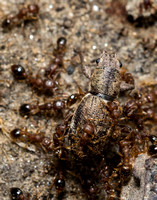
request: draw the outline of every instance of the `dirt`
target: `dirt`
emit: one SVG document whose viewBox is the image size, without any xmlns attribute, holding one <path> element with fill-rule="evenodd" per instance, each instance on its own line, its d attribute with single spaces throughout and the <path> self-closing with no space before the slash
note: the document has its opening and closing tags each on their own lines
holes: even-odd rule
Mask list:
<svg viewBox="0 0 157 200">
<path fill-rule="evenodd" d="M 44 200 L 49 193 L 49 189 L 53 182 L 57 169 L 53 169 L 51 174 L 47 173 L 47 166 L 53 168 L 53 155 L 44 153 L 40 148 L 30 144 L 20 143 L 12 140 L 9 134 L 12 129 L 25 127 L 31 132 L 35 133 L 38 131 L 44 132 L 46 136 L 52 137 L 56 124 L 63 120 L 61 116 L 54 116 L 50 118 L 44 116 L 33 116 L 26 118 L 19 116 L 19 106 L 24 103 L 47 102 L 57 98 L 65 98 L 74 93 L 78 92 L 79 86 L 84 91 L 88 91 L 88 81 L 82 74 L 81 65 L 91 64 L 94 59 L 97 59 L 103 50 L 116 52 L 125 69 L 126 69 L 134 75 L 136 88 L 145 83 L 156 83 L 157 79 L 157 25 L 156 21 L 146 25 L 137 26 L 136 17 L 131 23 L 128 19 L 128 15 L 134 15 L 127 10 L 130 5 L 130 1 L 121 0 L 107 0 L 103 1 L 99 0 L 57 0 L 39 0 L 38 4 L 40 8 L 39 17 L 38 21 L 26 24 L 23 29 L 22 25 L 13 27 L 11 30 L 5 32 L 0 26 L 0 74 L 1 78 L 0 83 L 0 121 L 1 125 L 0 142 L 0 197 L 4 200 L 10 200 L 10 187 L 20 187 L 22 190 L 31 194 L 31 198 L 37 194 L 39 198 Z M 11 65 L 16 64 L 20 64 L 33 74 L 42 73 L 42 69 L 47 67 L 53 57 L 52 53 L 56 45 L 57 38 L 64 36 L 67 40 L 67 46 L 64 61 L 64 66 L 65 70 L 61 72 L 59 80 L 60 86 L 60 94 L 56 96 L 46 96 L 43 94 L 38 95 L 38 93 L 23 81 L 18 82 L 14 80 L 11 70 Z M 30 3 L 30 1 L 16 0 L 5 0 L 0 2 L 0 9 L 1 23 L 8 15 L 17 13 L 19 9 Z M 66 180 L 66 193 L 63 199 L 86 199 L 78 183 L 70 178 Z M 56 192 L 53 186 L 48 199 L 56 199 Z M 79 60 L 78 50 L 82 53 L 83 59 L 83 63 Z M 156 10 L 152 14 L 156 16 Z M 144 21 L 139 23 L 146 23 Z"/>
</svg>

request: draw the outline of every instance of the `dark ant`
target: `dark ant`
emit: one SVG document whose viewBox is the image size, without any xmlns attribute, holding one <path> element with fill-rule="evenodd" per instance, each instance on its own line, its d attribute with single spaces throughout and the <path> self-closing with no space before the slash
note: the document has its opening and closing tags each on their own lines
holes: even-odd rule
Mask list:
<svg viewBox="0 0 157 200">
<path fill-rule="evenodd" d="M 14 187 L 10 189 L 11 196 L 12 200 L 30 200 L 30 196 L 28 193 L 26 199 L 21 189 Z"/>
<path fill-rule="evenodd" d="M 54 78 L 53 80 L 48 78 L 43 79 L 39 77 L 33 77 L 25 72 L 24 66 L 23 68 L 21 65 L 12 65 L 11 68 L 13 75 L 16 80 L 25 80 L 35 88 L 39 90 L 41 90 L 47 92 L 55 92 L 58 88 L 58 83 Z"/>
<path fill-rule="evenodd" d="M 65 161 L 59 160 L 56 163 L 56 170 L 57 168 L 56 174 L 53 180 L 51 185 L 50 185 L 49 189 L 50 193 L 52 189 L 54 186 L 56 190 L 57 199 L 63 199 L 64 194 L 65 190 L 66 183 L 64 173 L 65 173 L 66 163 Z M 52 167 L 51 165 L 48 170 L 51 170 L 51 166 Z"/>
<path fill-rule="evenodd" d="M 9 18 L 4 19 L 4 20 L 1 25 L 3 29 L 8 30 L 9 30 L 16 26 L 26 22 L 29 21 L 34 21 L 38 19 L 39 10 L 39 6 L 36 4 L 30 4 L 26 7 L 24 7 L 21 9 L 19 11 L 16 15 L 8 17 Z"/>
<path fill-rule="evenodd" d="M 57 47 L 58 48 L 54 49 L 53 54 L 54 58 L 50 63 L 48 67 L 45 71 L 45 76 L 48 77 L 53 78 L 53 77 L 58 75 L 59 71 L 61 71 L 61 69 L 59 68 L 63 67 L 63 58 L 65 53 L 67 40 L 65 39 L 67 38 L 61 37 L 59 39 L 58 37 L 57 43 Z"/>
</svg>

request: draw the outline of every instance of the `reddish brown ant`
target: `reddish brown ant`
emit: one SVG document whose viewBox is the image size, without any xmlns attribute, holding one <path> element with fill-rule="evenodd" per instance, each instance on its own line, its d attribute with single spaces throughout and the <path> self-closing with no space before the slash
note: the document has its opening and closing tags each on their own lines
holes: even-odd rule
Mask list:
<svg viewBox="0 0 157 200">
<path fill-rule="evenodd" d="M 15 129 L 11 131 L 10 134 L 13 139 L 15 139 L 26 140 L 26 141 L 28 140 L 32 142 L 42 142 L 42 141 L 44 137 L 42 134 L 31 134 L 25 130 L 19 129 Z"/>
<path fill-rule="evenodd" d="M 37 134 L 32 134 L 28 132 L 26 131 L 28 130 L 17 129 L 15 129 L 11 131 L 10 134 L 12 138 L 20 141 L 28 142 L 39 145 L 44 148 L 44 150 L 48 151 L 52 151 L 52 146 L 51 148 L 52 140 L 50 138 L 46 137 L 41 133 Z"/>
<path fill-rule="evenodd" d="M 120 145 L 121 151 L 124 157 L 123 160 L 123 164 L 122 169 L 126 171 L 131 171 L 132 167 L 131 163 L 130 165 L 130 160 L 128 155 L 129 155 L 131 147 L 131 142 L 128 140 L 122 140 L 121 142 L 120 140 Z"/>
<path fill-rule="evenodd" d="M 21 65 L 12 65 L 11 68 L 13 75 L 16 80 L 25 80 L 35 88 L 39 90 L 41 90 L 45 92 L 55 92 L 58 88 L 58 83 L 54 78 L 53 80 L 48 78 L 45 78 L 43 79 L 39 77 L 33 77 L 25 72 L 24 66 L 23 68 Z"/>
<path fill-rule="evenodd" d="M 60 124 L 56 126 L 56 131 L 53 135 L 53 140 L 55 148 L 56 147 L 60 146 L 64 143 L 63 142 L 61 139 L 63 136 L 67 127 L 65 123 L 61 124 Z"/>
<path fill-rule="evenodd" d="M 143 13 L 143 9 L 147 10 L 152 7 L 153 2 L 151 1 L 153 0 L 142 0 L 144 1 L 139 4 L 140 13 Z"/>
<path fill-rule="evenodd" d="M 64 123 L 59 124 L 56 126 L 55 133 L 53 135 L 53 149 L 54 153 L 58 158 L 62 160 L 66 160 L 67 158 L 66 148 L 67 149 L 69 148 L 65 147 L 65 143 L 64 145 L 67 136 L 66 135 L 69 128 L 69 118 L 66 122 L 65 120 Z"/>
<path fill-rule="evenodd" d="M 29 143 L 35 144 L 40 146 L 47 152 L 52 151 L 50 152 L 54 151 L 55 154 L 59 156 L 61 156 L 58 154 L 63 154 L 65 155 L 63 151 L 63 144 L 65 136 L 64 136 L 68 127 L 68 120 L 66 123 L 66 121 L 62 124 L 60 124 L 56 126 L 56 131 L 53 135 L 53 140 L 52 140 L 48 137 L 44 136 L 44 133 L 41 133 L 33 134 L 29 132 L 25 129 L 20 129 L 18 128 L 14 129 L 10 132 L 10 136 L 15 140 L 26 142 L 31 142 Z"/>
<path fill-rule="evenodd" d="M 92 139 L 94 138 L 95 134 L 95 128 L 94 124 L 92 124 L 87 121 L 87 123 L 82 127 L 83 128 L 79 130 L 79 128 L 77 131 L 78 137 L 72 137 L 71 146 L 73 146 L 74 147 L 72 151 L 73 151 L 74 155 L 77 154 L 75 155 L 80 156 L 78 157 L 82 159 L 87 156 L 86 155 L 87 151 L 94 151 L 94 149 L 92 147 Z M 75 147 L 79 146 L 79 150 L 76 150 Z"/>
<path fill-rule="evenodd" d="M 136 123 L 136 124 L 142 127 L 142 124 L 147 121 L 150 120 L 156 123 L 157 121 L 157 115 L 156 115 L 154 106 L 157 104 L 157 95 L 155 91 L 157 90 L 153 89 L 152 91 L 151 87 L 149 88 L 144 88 L 144 92 L 143 89 L 140 89 L 139 93 L 134 93 L 132 98 L 123 105 L 123 114 L 125 114 L 131 121 L 135 121 L 139 123 Z"/>
<path fill-rule="evenodd" d="M 82 94 L 75 93 L 75 94 L 70 95 L 67 99 L 63 100 L 63 99 L 61 100 L 57 99 L 59 100 L 54 100 L 51 102 L 46 103 L 42 104 L 22 104 L 19 109 L 19 111 L 22 117 L 23 116 L 28 115 L 32 115 L 36 114 L 40 112 L 52 111 L 60 113 L 67 108 L 71 107 L 72 105 L 76 103 L 78 99 L 81 99 Z"/>
<path fill-rule="evenodd" d="M 38 112 L 47 111 L 51 111 L 60 112 L 65 109 L 66 105 L 65 101 L 61 100 L 56 100 L 50 103 L 40 104 L 42 105 L 34 104 L 25 104 L 21 105 L 19 111 L 22 116 L 28 115 L 32 115 L 38 113 Z"/>
<path fill-rule="evenodd" d="M 58 48 L 54 49 L 53 54 L 54 58 L 50 63 L 48 67 L 45 71 L 45 76 L 52 78 L 55 76 L 57 76 L 59 71 L 61 71 L 61 69 L 59 68 L 63 67 L 63 58 L 65 53 L 67 40 L 65 39 L 67 38 L 61 37 L 59 39 L 58 37 L 57 43 L 57 47 Z"/>
<path fill-rule="evenodd" d="M 3 20 L 2 25 L 1 25 L 3 29 L 8 30 L 9 30 L 16 26 L 26 22 L 29 21 L 34 21 L 38 20 L 39 10 L 39 6 L 36 4 L 30 4 L 26 7 L 23 7 L 23 8 L 19 10 L 19 12 L 15 15 L 8 17 L 7 18 Z"/>
<path fill-rule="evenodd" d="M 116 194 L 116 184 L 117 184 L 118 185 L 119 183 L 118 182 L 114 183 L 113 179 L 116 178 L 117 178 L 118 175 L 114 170 L 112 174 L 109 173 L 109 166 L 105 165 L 100 171 L 100 179 L 101 177 L 102 181 L 104 184 L 103 186 L 105 190 L 107 195 L 105 199 L 110 200 L 110 199 L 115 200 L 117 196 Z M 112 182 L 113 181 L 113 184 Z"/>
</svg>

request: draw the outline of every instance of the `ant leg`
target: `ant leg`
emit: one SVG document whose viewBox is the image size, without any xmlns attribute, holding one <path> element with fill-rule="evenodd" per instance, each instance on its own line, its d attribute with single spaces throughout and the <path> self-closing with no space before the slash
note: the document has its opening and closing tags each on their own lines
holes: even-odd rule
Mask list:
<svg viewBox="0 0 157 200">
<path fill-rule="evenodd" d="M 131 73 L 124 72 L 123 74 L 122 72 L 122 81 L 120 87 L 120 91 L 122 92 L 130 90 L 133 90 L 135 87 L 134 83 L 134 79 Z"/>
<path fill-rule="evenodd" d="M 133 90 L 135 86 L 133 85 L 135 84 L 129 84 L 123 81 L 122 80 L 120 87 L 120 91 L 122 92 L 130 90 Z"/>
<path fill-rule="evenodd" d="M 24 38 L 26 38 L 25 27 L 24 20 L 21 25 L 22 29 L 22 33 Z"/>
</svg>

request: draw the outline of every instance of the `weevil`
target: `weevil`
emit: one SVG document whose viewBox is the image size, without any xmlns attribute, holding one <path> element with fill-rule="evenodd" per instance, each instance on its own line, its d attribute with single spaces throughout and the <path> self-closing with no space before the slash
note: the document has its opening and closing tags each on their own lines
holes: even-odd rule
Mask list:
<svg viewBox="0 0 157 200">
<path fill-rule="evenodd" d="M 113 53 L 114 54 L 108 54 L 105 50 L 101 55 L 99 59 L 96 60 L 96 65 L 94 68 L 87 66 L 83 67 L 83 71 L 86 77 L 89 78 L 89 91 L 83 98 L 76 109 L 72 118 L 69 131 L 68 138 L 68 144 L 71 148 L 72 152 L 76 153 L 83 157 L 87 155 L 91 151 L 99 155 L 103 150 L 108 137 L 112 134 L 113 130 L 113 117 L 111 117 L 111 111 L 109 108 L 108 103 L 113 102 L 116 106 L 112 109 L 117 112 L 117 118 L 121 111 L 119 103 L 116 98 L 119 96 L 120 91 L 126 91 L 134 89 L 134 83 L 128 83 L 122 80 L 120 69 L 122 66 L 121 62 L 117 59 L 117 55 Z M 90 139 L 86 144 L 86 146 L 81 146 L 81 140 L 84 128 L 88 124 L 93 124 L 94 130 Z"/>
</svg>

